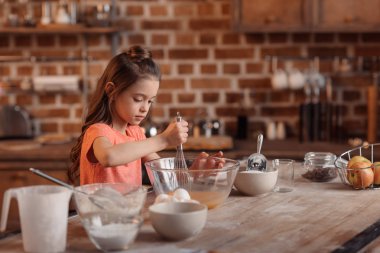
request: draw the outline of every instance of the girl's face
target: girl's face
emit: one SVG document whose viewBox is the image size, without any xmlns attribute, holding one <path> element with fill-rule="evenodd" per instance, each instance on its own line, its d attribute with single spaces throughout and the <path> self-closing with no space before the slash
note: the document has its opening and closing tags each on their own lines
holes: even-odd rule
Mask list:
<svg viewBox="0 0 380 253">
<path fill-rule="evenodd" d="M 131 125 L 139 125 L 141 122 L 147 115 L 151 106 L 155 99 L 158 91 L 159 85 L 159 81 L 155 79 L 146 78 L 139 80 L 121 93 L 115 99 L 114 105 L 117 116 L 122 122 Z"/>
</svg>

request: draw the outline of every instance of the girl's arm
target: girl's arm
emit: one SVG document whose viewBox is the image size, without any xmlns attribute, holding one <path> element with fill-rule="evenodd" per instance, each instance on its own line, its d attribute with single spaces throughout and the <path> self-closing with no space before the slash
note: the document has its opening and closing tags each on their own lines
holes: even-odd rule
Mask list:
<svg viewBox="0 0 380 253">
<path fill-rule="evenodd" d="M 165 131 L 158 135 L 141 141 L 122 143 L 123 144 L 112 145 L 106 137 L 99 137 L 94 140 L 92 148 L 94 156 L 94 162 L 99 162 L 103 167 L 117 166 L 131 162 L 141 158 L 150 159 L 160 158 L 155 153 L 168 147 L 169 146 L 175 146 L 180 144 L 186 142 L 188 135 L 188 124 L 185 120 L 181 122 L 172 122 L 165 130 Z"/>
<path fill-rule="evenodd" d="M 145 162 L 157 159 L 161 158 L 160 157 L 157 153 L 154 153 L 150 154 L 146 156 L 145 155 L 142 159 L 142 163 L 146 163 Z"/>
</svg>

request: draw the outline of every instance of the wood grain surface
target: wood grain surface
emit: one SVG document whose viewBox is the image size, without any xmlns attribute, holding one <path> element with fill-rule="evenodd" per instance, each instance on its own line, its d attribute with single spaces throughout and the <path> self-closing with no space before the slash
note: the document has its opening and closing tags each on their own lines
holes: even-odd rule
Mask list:
<svg viewBox="0 0 380 253">
<path fill-rule="evenodd" d="M 354 252 L 369 249 L 373 252 L 380 250 L 380 241 L 377 237 L 380 233 L 371 232 L 371 228 L 380 218 L 380 190 L 354 190 L 344 185 L 337 179 L 328 183 L 312 183 L 303 178 L 301 165 L 297 163 L 295 190 L 289 193 L 271 193 L 254 197 L 244 196 L 233 190 L 230 196 L 222 206 L 209 210 L 207 223 L 202 232 L 196 236 L 185 241 L 173 242 L 166 241 L 156 234 L 151 225 L 145 208 L 144 214 L 146 219 L 135 242 L 128 252 L 270 252 L 329 252 L 340 249 L 355 237 L 357 248 L 347 248 L 340 252 Z M 92 252 L 97 251 L 86 235 L 77 216 L 69 219 L 67 252 Z M 0 252 L 22 252 L 22 240 L 20 235 L 13 235 L 0 240 Z M 146 204 L 146 208 L 152 203 L 154 195 L 150 195 Z M 361 237 L 357 236 L 367 229 L 368 234 Z"/>
</svg>

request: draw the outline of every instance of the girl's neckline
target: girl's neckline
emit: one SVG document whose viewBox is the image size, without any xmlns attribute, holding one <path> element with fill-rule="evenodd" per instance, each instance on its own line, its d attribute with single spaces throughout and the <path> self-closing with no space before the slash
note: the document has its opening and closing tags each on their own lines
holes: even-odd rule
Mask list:
<svg viewBox="0 0 380 253">
<path fill-rule="evenodd" d="M 122 136 L 129 136 L 127 134 L 127 130 L 128 126 L 126 126 L 126 129 L 125 127 L 123 132 L 120 132 L 120 131 L 116 129 L 111 126 L 109 127 L 115 132 Z"/>
</svg>

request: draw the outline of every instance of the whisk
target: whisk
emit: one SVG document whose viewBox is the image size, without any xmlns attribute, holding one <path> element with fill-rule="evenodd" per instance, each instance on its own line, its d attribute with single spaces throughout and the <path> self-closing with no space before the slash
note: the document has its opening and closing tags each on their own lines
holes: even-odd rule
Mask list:
<svg viewBox="0 0 380 253">
<path fill-rule="evenodd" d="M 177 146 L 176 151 L 176 156 L 174 162 L 174 169 L 183 169 L 187 170 L 188 169 L 187 166 L 183 151 L 183 147 L 181 143 L 180 145 Z M 177 122 L 181 122 L 182 118 L 179 112 L 177 112 L 176 120 Z"/>
<path fill-rule="evenodd" d="M 176 183 L 177 187 L 186 188 L 188 187 L 188 184 L 190 180 L 188 172 L 187 173 L 188 169 L 186 162 L 183 151 L 183 147 L 181 143 L 180 145 L 177 146 L 176 152 L 176 156 L 174 160 L 174 168 L 176 171 L 176 179 L 177 177 Z M 181 122 L 182 118 L 179 113 L 178 111 L 177 113 L 176 120 L 177 122 Z"/>
</svg>

